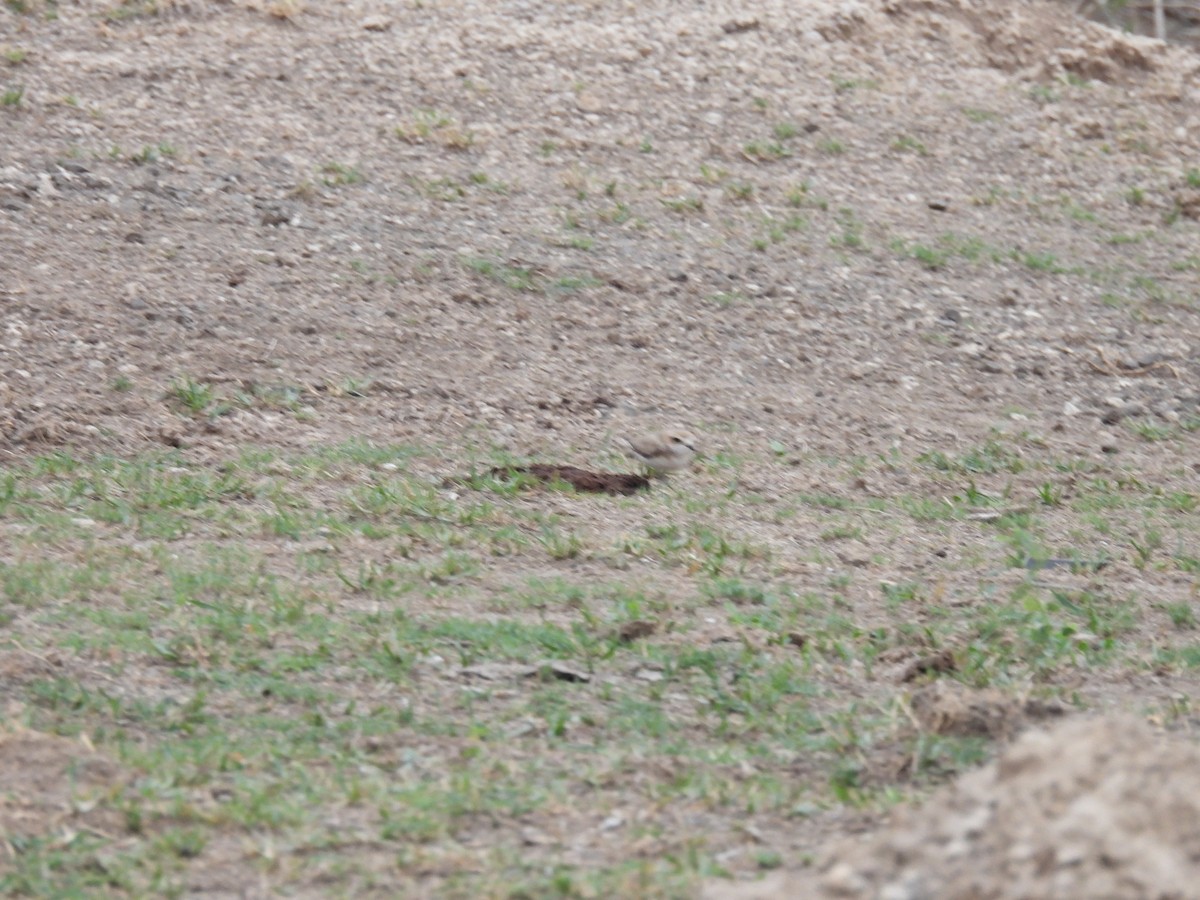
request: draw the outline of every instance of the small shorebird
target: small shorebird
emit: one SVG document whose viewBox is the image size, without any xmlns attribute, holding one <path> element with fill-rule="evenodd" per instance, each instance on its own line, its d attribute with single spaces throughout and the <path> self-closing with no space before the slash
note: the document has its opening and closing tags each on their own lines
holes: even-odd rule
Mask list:
<svg viewBox="0 0 1200 900">
<path fill-rule="evenodd" d="M 629 448 L 628 455 L 643 464 L 651 475 L 663 475 L 668 472 L 683 470 L 689 466 L 696 455 L 696 439 L 685 430 L 669 429 L 658 433 L 626 438 Z"/>
</svg>

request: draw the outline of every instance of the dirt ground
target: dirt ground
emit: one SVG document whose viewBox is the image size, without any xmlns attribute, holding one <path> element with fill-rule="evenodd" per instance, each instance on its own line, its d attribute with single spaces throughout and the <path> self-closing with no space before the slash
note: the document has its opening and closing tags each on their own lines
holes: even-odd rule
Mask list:
<svg viewBox="0 0 1200 900">
<path fill-rule="evenodd" d="M 774 897 L 974 897 L 1188 897 L 1196 895 L 1196 859 L 1200 855 L 1199 756 L 1193 744 L 1164 742 L 1140 721 L 1118 717 L 1094 721 L 1075 721 L 1052 730 L 1028 732 L 996 762 L 963 778 L 875 835 L 839 842 L 819 861 L 820 877 L 777 875 L 752 886 L 731 887 L 715 882 L 704 896 L 729 900 Z"/>
<path fill-rule="evenodd" d="M 829 492 L 862 503 L 903 494 L 935 500 L 966 489 L 1032 503 L 1043 489 L 1068 500 L 1086 491 L 1080 467 L 1114 484 L 1147 483 L 1194 511 L 1200 460 L 1200 59 L 1193 50 L 1114 32 L 1045 2 L 961 0 L 686 2 L 318 2 L 29 2 L 0 9 L 0 16 L 0 314 L 0 465 L 58 451 L 127 457 L 171 447 L 198 464 L 217 465 L 251 446 L 292 450 L 360 441 L 437 447 L 416 464 L 430 479 L 453 476 L 492 454 L 603 468 L 615 465 L 620 435 L 679 422 L 700 434 L 709 460 L 737 460 L 734 490 L 777 501 Z M 789 856 L 753 896 L 1199 897 L 1198 754 L 1161 731 L 1196 729 L 1197 669 L 1147 666 L 1062 679 L 1055 689 L 1088 712 L 1044 733 L 1048 712 L 998 699 L 975 729 L 1008 751 L 889 825 L 850 814 L 793 826 L 817 865 Z M 937 598 L 949 607 L 978 600 L 977 531 L 935 529 L 916 519 L 878 539 L 849 535 L 828 552 L 834 566 L 868 570 L 877 584 L 922 579 L 949 558 L 964 567 L 937 576 Z M 1049 523 L 1046 541 L 1106 562 L 1107 589 L 1145 604 L 1145 655 L 1176 640 L 1163 608 L 1196 608 L 1196 569 L 1137 565 L 1129 533 L 1080 537 L 1076 518 Z M 17 732 L 0 747 L 0 783 L 25 786 L 25 817 L 5 811 L 6 834 L 58 808 L 64 738 L 35 753 Z M 773 550 L 783 574 L 800 583 L 826 576 L 798 522 L 731 513 L 729 522 Z M 954 488 L 926 459 L 959 460 L 998 444 L 1067 466 L 965 475 Z M 253 399 L 208 417 L 179 409 L 181 383 Z M 74 748 L 90 780 L 129 778 L 100 749 Z M 1163 550 L 1195 562 L 1197 532 L 1181 531 Z M 852 599 L 864 628 L 881 615 L 877 591 Z M 109 835 L 120 826 L 100 812 L 78 825 Z M 255 896 L 237 877 L 209 894 Z M 1156 728 L 1102 717 L 1118 711 L 1148 717 Z M 864 468 L 830 477 L 820 460 Z M 713 896 L 744 889 L 720 879 Z"/>
</svg>

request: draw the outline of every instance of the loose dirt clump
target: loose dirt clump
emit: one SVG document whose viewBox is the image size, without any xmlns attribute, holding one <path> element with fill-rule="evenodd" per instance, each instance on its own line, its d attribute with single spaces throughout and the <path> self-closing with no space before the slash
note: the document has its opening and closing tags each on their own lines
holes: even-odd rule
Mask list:
<svg viewBox="0 0 1200 900">
<path fill-rule="evenodd" d="M 986 900 L 1038 897 L 1103 897 L 1154 900 L 1196 897 L 1196 868 L 1200 855 L 1200 753 L 1193 745 L 1165 739 L 1139 720 L 1119 717 L 1066 722 L 1051 731 L 1028 731 L 995 762 L 941 790 L 920 807 L 902 811 L 889 826 L 869 838 L 837 841 L 820 859 L 815 873 L 793 876 L 781 874 L 753 886 L 714 885 L 703 895 L 710 900 L 748 900 L 771 897 L 854 898 L 882 897 L 898 900 L 938 897 L 968 897 Z"/>
<path fill-rule="evenodd" d="M 531 464 L 527 466 L 496 467 L 489 471 L 491 476 L 503 480 L 509 480 L 523 475 L 545 484 L 561 483 L 569 485 L 578 491 L 586 493 L 604 493 L 612 495 L 631 495 L 650 488 L 650 481 L 647 477 L 628 473 L 615 473 L 591 471 L 568 465 L 548 464 Z"/>
</svg>

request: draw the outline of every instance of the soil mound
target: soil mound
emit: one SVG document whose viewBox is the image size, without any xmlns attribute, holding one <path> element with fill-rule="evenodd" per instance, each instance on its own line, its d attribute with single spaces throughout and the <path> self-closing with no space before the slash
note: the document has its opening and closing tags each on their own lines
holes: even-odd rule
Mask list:
<svg viewBox="0 0 1200 900">
<path fill-rule="evenodd" d="M 1051 730 L 1027 732 L 995 762 L 943 789 L 920 808 L 904 810 L 888 829 L 866 838 L 839 840 L 827 850 L 812 873 L 780 875 L 752 886 L 713 885 L 704 896 L 713 900 L 777 897 L 884 897 L 895 900 L 936 897 L 1005 898 L 1190 898 L 1200 896 L 1200 749 L 1180 741 L 1163 739 L 1139 720 L 1120 718 L 1071 721 Z"/>
</svg>

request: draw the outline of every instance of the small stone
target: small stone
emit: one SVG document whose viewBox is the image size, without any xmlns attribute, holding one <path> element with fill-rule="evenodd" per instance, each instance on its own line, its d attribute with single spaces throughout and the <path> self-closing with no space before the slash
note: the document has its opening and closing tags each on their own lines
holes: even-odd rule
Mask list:
<svg viewBox="0 0 1200 900">
<path fill-rule="evenodd" d="M 904 880 L 891 883 L 881 889 L 879 895 L 880 900 L 916 900 L 927 895 L 915 882 L 915 876 L 910 876 Z"/>
<path fill-rule="evenodd" d="M 553 839 L 540 830 L 532 826 L 526 826 L 520 831 L 522 842 L 527 846 L 546 846 L 554 843 Z"/>
<path fill-rule="evenodd" d="M 864 895 L 869 887 L 865 879 L 848 863 L 839 862 L 827 871 L 822 879 L 822 885 L 831 893 L 835 895 L 850 896 Z"/>
<path fill-rule="evenodd" d="M 374 14 L 366 16 L 360 20 L 360 27 L 365 30 L 379 32 L 385 31 L 391 28 L 391 21 L 387 16 L 380 14 Z"/>
<path fill-rule="evenodd" d="M 605 104 L 601 98 L 593 92 L 585 90 L 576 95 L 576 103 L 579 109 L 585 112 L 597 113 L 605 110 Z"/>
</svg>

